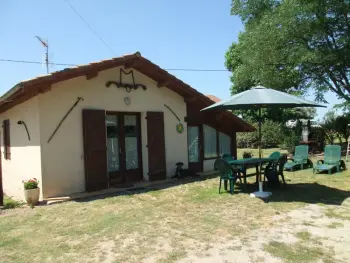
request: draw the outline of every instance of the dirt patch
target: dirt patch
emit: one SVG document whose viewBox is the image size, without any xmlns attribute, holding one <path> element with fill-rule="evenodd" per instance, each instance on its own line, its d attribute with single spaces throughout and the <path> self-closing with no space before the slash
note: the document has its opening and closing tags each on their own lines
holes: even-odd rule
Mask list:
<svg viewBox="0 0 350 263">
<path fill-rule="evenodd" d="M 270 223 L 275 225 L 269 229 L 262 229 L 254 231 L 244 238 L 231 239 L 223 245 L 218 243 L 210 249 L 200 252 L 199 251 L 188 254 L 187 257 L 177 262 L 185 263 L 204 262 L 270 262 L 311 262 L 315 261 L 322 262 L 347 262 L 350 257 L 350 236 L 343 233 L 350 233 L 350 221 L 345 219 L 331 218 L 326 215 L 330 208 L 335 213 L 350 212 L 350 201 L 349 199 L 340 207 L 335 206 L 327 207 L 314 204 L 301 209 L 297 209 L 282 216 L 278 214 Z M 197 256 L 202 253 L 204 257 Z"/>
</svg>

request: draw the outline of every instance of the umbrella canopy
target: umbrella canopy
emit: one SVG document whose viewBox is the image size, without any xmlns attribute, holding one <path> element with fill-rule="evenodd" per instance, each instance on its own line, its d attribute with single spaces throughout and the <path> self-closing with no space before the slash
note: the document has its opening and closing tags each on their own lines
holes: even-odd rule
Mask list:
<svg viewBox="0 0 350 263">
<path fill-rule="evenodd" d="M 261 108 L 285 108 L 308 107 L 327 107 L 286 93 L 271 89 L 261 86 L 257 86 L 252 88 L 249 90 L 237 94 L 226 100 L 218 102 L 206 108 L 202 109 L 202 111 L 214 109 L 228 109 L 232 110 L 241 109 L 253 109 L 255 108 L 259 110 L 259 158 L 261 158 Z"/>
<path fill-rule="evenodd" d="M 201 110 L 218 109 L 229 109 L 233 110 L 237 109 L 268 108 L 284 108 L 307 107 L 327 107 L 322 105 L 283 92 L 272 89 L 266 88 L 262 86 L 258 86 L 248 90 L 235 95 L 228 99 L 223 101 L 218 102 Z"/>
</svg>

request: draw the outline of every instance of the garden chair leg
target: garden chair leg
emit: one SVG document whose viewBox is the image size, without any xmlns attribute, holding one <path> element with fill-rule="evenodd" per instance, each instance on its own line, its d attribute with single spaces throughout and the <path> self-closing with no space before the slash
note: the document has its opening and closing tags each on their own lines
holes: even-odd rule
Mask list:
<svg viewBox="0 0 350 263">
<path fill-rule="evenodd" d="M 219 190 L 219 194 L 221 194 L 221 185 L 222 181 L 220 177 Z"/>
<path fill-rule="evenodd" d="M 232 180 L 230 180 L 230 193 L 233 194 L 234 188 L 234 179 Z"/>
<path fill-rule="evenodd" d="M 282 178 L 282 181 L 285 185 L 286 183 L 283 172 L 280 174 Z"/>
</svg>

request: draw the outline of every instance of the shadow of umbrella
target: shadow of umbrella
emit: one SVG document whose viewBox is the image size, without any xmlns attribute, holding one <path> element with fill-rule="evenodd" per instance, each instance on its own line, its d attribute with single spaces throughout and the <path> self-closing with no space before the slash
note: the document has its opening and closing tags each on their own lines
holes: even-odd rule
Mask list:
<svg viewBox="0 0 350 263">
<path fill-rule="evenodd" d="M 316 183 L 298 183 L 294 184 L 289 184 L 284 188 L 283 186 L 279 189 L 274 189 L 273 195 L 267 200 L 263 200 L 266 202 L 300 202 L 310 204 L 314 204 L 337 205 L 341 205 L 344 201 L 346 199 L 350 197 L 350 191 L 347 191 L 339 189 Z"/>
</svg>

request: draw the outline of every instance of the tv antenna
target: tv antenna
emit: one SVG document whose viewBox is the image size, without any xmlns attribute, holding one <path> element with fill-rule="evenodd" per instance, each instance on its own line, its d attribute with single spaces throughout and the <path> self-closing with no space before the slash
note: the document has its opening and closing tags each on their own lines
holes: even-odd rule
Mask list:
<svg viewBox="0 0 350 263">
<path fill-rule="evenodd" d="M 47 71 L 47 74 L 49 74 L 49 66 L 48 51 L 48 42 L 47 40 L 45 41 L 41 38 L 39 36 L 35 36 L 41 43 L 46 49 L 45 60 L 46 67 Z"/>
</svg>

